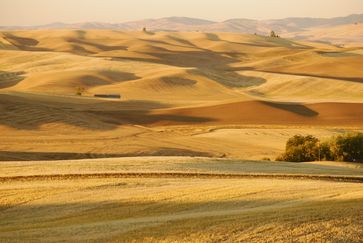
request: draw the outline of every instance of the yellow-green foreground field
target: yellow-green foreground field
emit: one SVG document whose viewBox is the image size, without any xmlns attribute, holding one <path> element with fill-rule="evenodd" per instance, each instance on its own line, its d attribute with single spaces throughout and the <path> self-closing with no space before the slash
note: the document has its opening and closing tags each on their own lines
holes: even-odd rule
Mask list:
<svg viewBox="0 0 363 243">
<path fill-rule="evenodd" d="M 182 157 L 147 157 L 141 158 L 107 159 L 71 161 L 15 162 L 1 162 L 0 167 L 0 241 L 60 241 L 151 241 L 206 242 L 225 241 L 229 242 L 244 241 L 265 241 L 334 242 L 338 241 L 359 242 L 363 239 L 363 186 L 359 181 L 363 181 L 363 167 L 359 164 L 322 162 L 309 163 L 264 162 Z"/>
</svg>

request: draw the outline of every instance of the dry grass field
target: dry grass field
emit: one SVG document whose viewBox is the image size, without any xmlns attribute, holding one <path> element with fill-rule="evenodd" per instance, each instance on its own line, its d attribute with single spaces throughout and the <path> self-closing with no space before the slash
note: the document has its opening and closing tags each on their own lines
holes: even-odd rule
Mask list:
<svg viewBox="0 0 363 243">
<path fill-rule="evenodd" d="M 0 242 L 61 241 L 214 242 L 361 242 L 363 238 L 363 170 L 361 164 L 331 162 L 293 163 L 261 161 L 268 158 L 273 160 L 284 150 L 287 139 L 296 134 L 311 134 L 323 140 L 335 135 L 353 131 L 363 131 L 363 44 L 346 47 L 253 35 L 222 33 L 129 32 L 102 30 L 38 30 L 34 31 L 0 31 Z M 121 94 L 121 100 L 96 98 L 94 94 Z M 81 89 L 82 95 L 75 94 Z"/>
<path fill-rule="evenodd" d="M 338 165 L 301 163 L 237 161 L 222 159 L 191 158 L 183 157 L 152 157 L 142 158 L 107 159 L 77 161 L 3 162 L 0 177 L 0 236 L 2 242 L 13 241 L 30 241 L 41 238 L 43 242 L 54 242 L 63 239 L 70 241 L 91 241 L 174 242 L 213 242 L 217 241 L 228 242 L 244 241 L 303 242 L 360 242 L 363 236 L 362 222 L 363 196 L 362 184 L 354 182 L 322 180 L 315 177 L 323 174 L 343 178 L 359 178 L 363 181 L 363 167 L 342 162 Z M 239 175 L 256 173 L 262 175 L 293 174 L 314 176 L 310 178 L 266 178 L 262 177 L 248 178 L 228 178 L 229 174 Z M 183 176 L 170 176 L 171 172 L 183 173 Z M 194 173 L 205 173 L 212 176 L 199 176 Z M 137 172 L 137 176 L 130 175 L 129 172 Z M 150 175 L 157 170 L 158 175 Z M 40 175 L 37 179 L 31 176 Z"/>
</svg>

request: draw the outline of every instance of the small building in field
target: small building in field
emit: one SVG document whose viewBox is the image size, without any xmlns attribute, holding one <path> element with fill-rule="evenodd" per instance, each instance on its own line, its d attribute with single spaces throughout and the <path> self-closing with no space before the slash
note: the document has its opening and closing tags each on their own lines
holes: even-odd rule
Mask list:
<svg viewBox="0 0 363 243">
<path fill-rule="evenodd" d="M 95 94 L 94 97 L 99 98 L 115 99 L 121 99 L 121 95 L 119 94 Z"/>
</svg>

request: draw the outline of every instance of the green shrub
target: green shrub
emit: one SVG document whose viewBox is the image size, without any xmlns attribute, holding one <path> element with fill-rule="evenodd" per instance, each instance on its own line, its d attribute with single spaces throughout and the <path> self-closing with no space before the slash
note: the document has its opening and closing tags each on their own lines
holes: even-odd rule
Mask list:
<svg viewBox="0 0 363 243">
<path fill-rule="evenodd" d="M 285 153 L 279 158 L 277 159 L 281 160 L 293 162 L 297 162 L 314 161 L 318 159 L 319 157 L 319 140 L 313 136 L 310 135 L 306 136 L 299 135 L 295 135 L 295 136 L 291 138 L 287 141 Z"/>
<path fill-rule="evenodd" d="M 348 161 L 350 162 L 363 161 L 363 134 L 361 133 L 353 133 L 355 134 L 350 134 L 340 135 L 332 139 L 331 146 L 330 146 L 332 154 L 335 160 L 340 161 Z"/>
<path fill-rule="evenodd" d="M 85 88 L 80 86 L 76 88 L 76 95 L 81 96 L 82 96 L 85 91 Z"/>
<path fill-rule="evenodd" d="M 332 153 L 330 143 L 328 142 L 323 142 L 325 143 L 321 143 L 319 149 L 319 155 L 318 160 L 321 161 L 321 160 L 326 161 L 330 161 L 334 160 L 334 157 Z"/>
<path fill-rule="evenodd" d="M 319 139 L 316 138 L 310 135 L 306 136 L 296 135 L 288 140 L 286 146 L 285 153 L 279 156 L 276 160 L 281 161 L 300 162 L 304 162 L 322 160 L 329 161 L 333 160 L 338 161 L 345 161 L 350 162 L 363 161 L 363 133 L 355 133 L 353 134 L 347 134 L 334 137 L 328 142 L 320 143 Z"/>
</svg>

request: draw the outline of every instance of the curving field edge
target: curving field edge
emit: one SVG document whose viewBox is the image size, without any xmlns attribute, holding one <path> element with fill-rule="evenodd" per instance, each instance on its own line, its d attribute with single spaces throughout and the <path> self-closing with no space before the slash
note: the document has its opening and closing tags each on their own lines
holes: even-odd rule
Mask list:
<svg viewBox="0 0 363 243">
<path fill-rule="evenodd" d="M 78 174 L 60 174 L 38 175 L 13 176 L 5 177 L 0 177 L 0 182 L 23 181 L 46 180 L 63 180 L 86 179 L 122 178 L 180 178 L 203 179 L 254 179 L 258 178 L 265 179 L 283 179 L 306 180 L 316 180 L 331 181 L 342 182 L 363 183 L 363 176 L 344 176 L 322 175 L 291 174 L 234 174 L 212 173 L 194 173 L 172 172 L 161 173 L 155 172 L 128 172 L 126 173 L 100 173 Z"/>
</svg>

